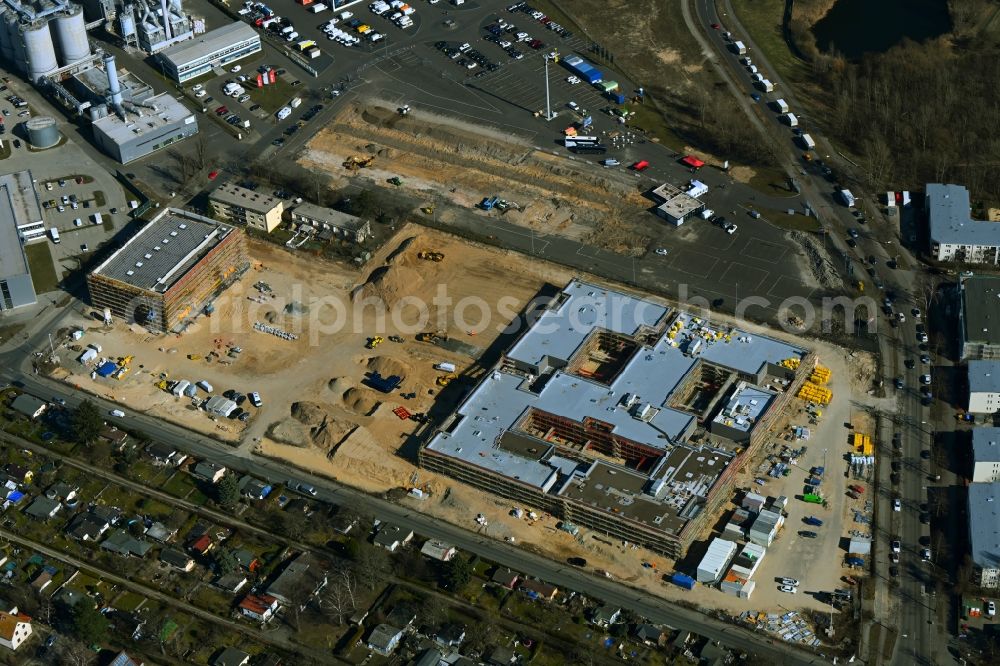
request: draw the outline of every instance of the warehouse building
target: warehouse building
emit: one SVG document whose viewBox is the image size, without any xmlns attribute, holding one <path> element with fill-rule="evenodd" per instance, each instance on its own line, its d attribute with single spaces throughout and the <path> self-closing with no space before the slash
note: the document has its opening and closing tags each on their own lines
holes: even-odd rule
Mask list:
<svg viewBox="0 0 1000 666">
<path fill-rule="evenodd" d="M 45 226 L 41 219 L 41 210 L 30 170 L 0 176 L 0 311 L 7 311 L 36 303 L 36 296 L 23 243 L 36 238 L 44 238 Z"/>
<path fill-rule="evenodd" d="M 162 64 L 165 73 L 178 83 L 182 83 L 209 73 L 215 67 L 222 67 L 248 56 L 261 51 L 261 42 L 259 33 L 246 23 L 238 21 L 205 33 L 191 40 L 175 45 L 160 52 L 157 56 Z"/>
<path fill-rule="evenodd" d="M 293 223 L 308 225 L 318 232 L 329 232 L 332 236 L 355 243 L 362 243 L 371 236 L 371 227 L 369 222 L 360 218 L 331 209 L 308 203 L 301 203 L 290 211 L 290 218 Z"/>
<path fill-rule="evenodd" d="M 88 275 L 87 282 L 92 304 L 97 308 L 107 307 L 117 316 L 159 332 L 173 332 L 182 330 L 200 314 L 211 310 L 213 300 L 242 274 L 249 266 L 245 237 L 241 229 L 184 211 L 171 208 L 164 210 L 137 233 L 123 246 Z"/>
<path fill-rule="evenodd" d="M 926 188 L 926 207 L 928 219 L 931 253 L 937 261 L 950 261 L 974 264 L 988 264 L 997 265 L 1000 261 L 1000 224 L 972 219 L 969 192 L 964 186 L 950 184 L 928 184 Z"/>
<path fill-rule="evenodd" d="M 277 197 L 261 193 L 230 183 L 218 188 L 210 194 L 210 201 L 216 214 L 223 217 L 232 224 L 247 226 L 269 233 L 281 224 L 285 203 Z"/>
<path fill-rule="evenodd" d="M 960 280 L 959 327 L 961 337 L 961 356 L 963 360 L 978 359 L 1000 359 L 1000 278 L 993 276 L 977 275 Z"/>
<path fill-rule="evenodd" d="M 1000 360 L 971 360 L 967 365 L 969 395 L 968 412 L 975 414 L 991 414 L 1000 410 Z"/>
<path fill-rule="evenodd" d="M 111 113 L 92 121 L 94 140 L 98 147 L 122 164 L 126 164 L 151 154 L 198 133 L 198 126 L 194 114 L 177 99 L 166 93 L 147 98 L 141 106 L 124 104 L 120 113 Z"/>
<path fill-rule="evenodd" d="M 974 564 L 974 582 L 985 588 L 993 589 L 1000 588 L 1000 508 L 1000 481 L 990 483 L 970 483 L 968 487 L 968 514 L 971 557 Z"/>
<path fill-rule="evenodd" d="M 491 492 L 549 512 L 569 522 L 679 558 L 715 512 L 728 499 L 739 468 L 766 440 L 768 422 L 785 407 L 816 360 L 804 350 L 773 339 L 719 326 L 680 311 L 575 279 L 547 303 L 537 318 L 419 452 L 421 465 Z M 746 442 L 730 451 L 707 435 L 710 417 L 728 386 L 738 382 L 788 382 L 787 390 L 771 399 L 748 426 Z M 780 364 L 794 358 L 805 370 L 797 375 Z"/>
</svg>

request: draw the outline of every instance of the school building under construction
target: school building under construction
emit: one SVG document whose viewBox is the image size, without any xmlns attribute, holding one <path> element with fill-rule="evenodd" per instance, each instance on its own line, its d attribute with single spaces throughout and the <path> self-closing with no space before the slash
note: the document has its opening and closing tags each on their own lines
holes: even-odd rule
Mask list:
<svg viewBox="0 0 1000 666">
<path fill-rule="evenodd" d="M 814 355 L 795 345 L 704 320 L 689 313 L 575 279 L 545 305 L 544 310 L 420 450 L 420 464 L 486 491 L 550 512 L 572 533 L 578 525 L 679 559 L 725 500 L 730 499 L 736 475 L 768 438 L 774 421 L 799 390 L 815 363 Z"/>
<path fill-rule="evenodd" d="M 213 301 L 249 267 L 245 235 L 238 228 L 182 210 L 167 208 L 87 276 L 87 282 L 92 305 L 99 308 L 109 308 L 114 315 L 159 332 L 181 331 L 199 315 L 211 311 Z"/>
</svg>

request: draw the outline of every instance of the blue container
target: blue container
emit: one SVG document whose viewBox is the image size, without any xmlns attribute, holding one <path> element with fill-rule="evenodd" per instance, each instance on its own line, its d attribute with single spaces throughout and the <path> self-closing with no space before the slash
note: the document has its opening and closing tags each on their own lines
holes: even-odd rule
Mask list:
<svg viewBox="0 0 1000 666">
<path fill-rule="evenodd" d="M 696 581 L 691 577 L 681 573 L 673 573 L 670 578 L 671 582 L 687 590 L 691 590 L 696 586 Z"/>
</svg>

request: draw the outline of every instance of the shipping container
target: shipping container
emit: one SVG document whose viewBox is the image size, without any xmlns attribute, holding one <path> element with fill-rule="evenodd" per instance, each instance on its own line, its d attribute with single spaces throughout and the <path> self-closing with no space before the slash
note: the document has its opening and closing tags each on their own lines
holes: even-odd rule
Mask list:
<svg viewBox="0 0 1000 666">
<path fill-rule="evenodd" d="M 691 155 L 688 155 L 681 159 L 681 163 L 689 167 L 694 169 L 698 169 L 704 166 L 705 162 Z"/>
<path fill-rule="evenodd" d="M 205 380 L 201 380 L 196 383 L 196 385 L 207 393 L 212 393 L 214 389 L 210 383 Z"/>
<path fill-rule="evenodd" d="M 312 5 L 308 10 L 312 13 L 317 14 L 328 9 L 327 5 L 323 3 L 317 3 Z"/>
<path fill-rule="evenodd" d="M 302 102 L 301 98 L 297 97 L 294 97 L 290 102 L 289 106 L 292 108 L 296 108 L 300 106 Z"/>
<path fill-rule="evenodd" d="M 455 364 L 447 362 L 440 362 L 434 366 L 435 369 L 440 371 L 453 373 L 457 370 Z"/>
<path fill-rule="evenodd" d="M 696 583 L 695 579 L 682 573 L 673 573 L 670 578 L 671 582 L 687 590 L 691 590 L 695 587 Z"/>
<path fill-rule="evenodd" d="M 781 113 L 789 113 L 789 106 L 784 99 L 778 99 L 773 102 L 773 107 Z"/>
<path fill-rule="evenodd" d="M 321 50 L 317 47 L 311 47 L 306 51 L 306 55 L 311 59 L 318 58 L 321 54 Z"/>
<path fill-rule="evenodd" d="M 809 134 L 801 134 L 798 138 L 800 144 L 807 150 L 813 150 L 816 146 L 815 142 Z"/>
</svg>

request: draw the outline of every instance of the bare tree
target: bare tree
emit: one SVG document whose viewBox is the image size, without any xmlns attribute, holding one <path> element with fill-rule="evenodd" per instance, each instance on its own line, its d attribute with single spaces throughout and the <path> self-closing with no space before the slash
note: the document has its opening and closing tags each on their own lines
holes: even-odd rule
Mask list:
<svg viewBox="0 0 1000 666">
<path fill-rule="evenodd" d="M 383 583 L 389 571 L 389 559 L 387 554 L 382 548 L 363 548 L 359 551 L 357 570 L 358 580 L 366 589 L 373 590 Z"/>
</svg>

